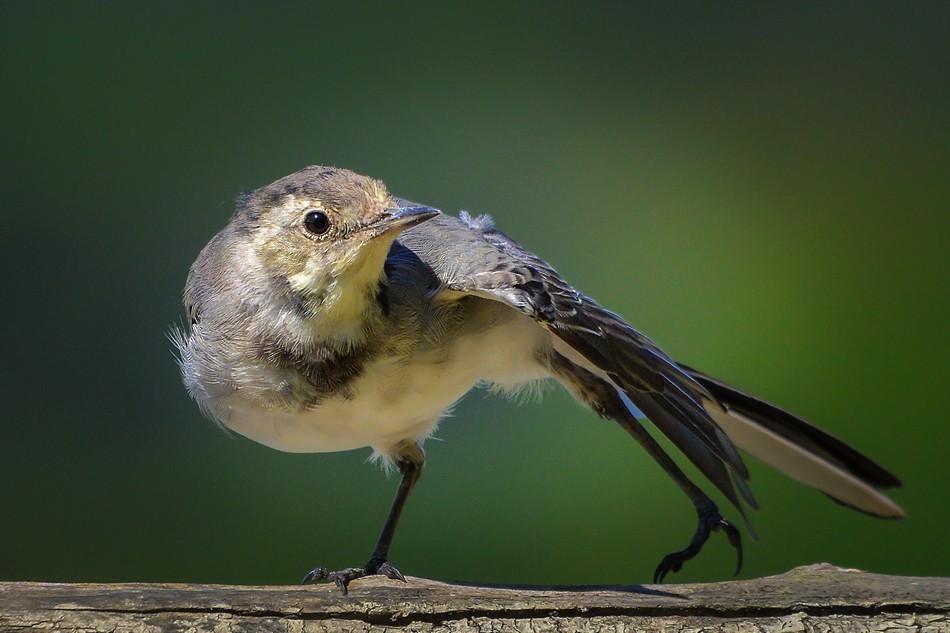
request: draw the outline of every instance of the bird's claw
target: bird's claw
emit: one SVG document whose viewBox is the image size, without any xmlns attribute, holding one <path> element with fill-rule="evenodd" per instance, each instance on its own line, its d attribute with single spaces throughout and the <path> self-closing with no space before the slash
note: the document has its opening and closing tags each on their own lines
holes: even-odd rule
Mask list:
<svg viewBox="0 0 950 633">
<path fill-rule="evenodd" d="M 357 579 L 372 575 L 381 575 L 391 579 L 406 582 L 404 575 L 387 561 L 371 561 L 361 568 L 349 568 L 337 571 L 331 571 L 325 568 L 316 568 L 308 572 L 301 583 L 306 584 L 327 581 L 333 582 L 338 587 L 342 594 L 347 595 L 350 582 Z"/>
<path fill-rule="evenodd" d="M 383 575 L 390 579 L 400 581 L 404 583 L 407 581 L 404 576 L 400 571 L 387 561 L 384 561 L 378 568 L 374 574 Z"/>
<path fill-rule="evenodd" d="M 740 532 L 735 526 L 721 515 L 716 507 L 713 506 L 706 511 L 700 513 L 697 529 L 689 545 L 683 550 L 666 555 L 657 567 L 654 574 L 654 583 L 658 584 L 663 582 L 667 574 L 671 572 L 675 573 L 680 571 L 684 563 L 697 555 L 713 531 L 724 531 L 730 543 L 737 551 L 737 564 L 734 575 L 738 575 L 741 570 L 743 562 L 743 552 Z"/>
</svg>

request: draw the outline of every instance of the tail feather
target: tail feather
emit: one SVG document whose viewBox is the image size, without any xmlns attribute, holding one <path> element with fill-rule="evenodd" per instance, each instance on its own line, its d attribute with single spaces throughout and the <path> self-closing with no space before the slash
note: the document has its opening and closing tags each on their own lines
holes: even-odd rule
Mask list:
<svg viewBox="0 0 950 633">
<path fill-rule="evenodd" d="M 647 417 L 726 497 L 748 523 L 744 508 L 736 492 L 735 483 L 739 484 L 740 494 L 754 510 L 759 508 L 751 492 L 741 477 L 733 477 L 725 462 L 696 437 L 679 419 L 672 410 L 669 403 L 660 398 L 646 397 L 639 397 L 633 402 L 637 409 L 641 410 Z"/>
<path fill-rule="evenodd" d="M 599 412 L 599 404 L 587 402 L 583 390 L 574 388 L 572 381 L 583 381 L 585 390 L 602 391 L 607 384 L 611 393 L 601 396 L 607 401 L 619 396 L 630 416 L 648 418 L 700 471 L 745 516 L 740 496 L 755 510 L 758 506 L 747 484 L 748 471 L 728 436 L 720 430 L 704 407 L 702 398 L 706 395 L 698 384 L 696 391 L 703 395 L 692 395 L 688 398 L 682 397 L 679 389 L 666 389 L 664 393 L 634 386 L 635 377 L 627 374 L 627 370 L 622 363 L 610 363 L 618 369 L 611 376 L 577 349 L 583 349 L 594 355 L 593 351 L 583 345 L 583 340 L 567 342 L 563 338 L 574 334 L 573 329 L 554 340 L 555 355 L 551 358 L 555 375 L 571 377 L 561 383 L 584 402 Z M 684 371 L 677 370 L 684 380 L 692 380 Z M 597 380 L 581 380 L 587 374 L 595 376 Z M 607 354 L 607 345 L 597 338 Z M 610 418 L 614 414 L 603 414 Z"/>
<path fill-rule="evenodd" d="M 904 516 L 904 510 L 878 490 L 901 486 L 900 480 L 881 466 L 835 437 L 791 414 L 690 368 L 682 367 L 714 396 L 719 403 L 710 402 L 706 409 L 737 446 L 789 476 L 826 493 L 836 501 L 854 509 L 884 518 L 899 518 Z"/>
</svg>

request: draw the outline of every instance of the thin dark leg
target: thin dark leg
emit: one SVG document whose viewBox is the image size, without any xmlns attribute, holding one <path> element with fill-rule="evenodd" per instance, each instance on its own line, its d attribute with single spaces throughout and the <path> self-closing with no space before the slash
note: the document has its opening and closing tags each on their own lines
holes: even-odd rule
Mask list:
<svg viewBox="0 0 950 633">
<path fill-rule="evenodd" d="M 330 571 L 325 568 L 315 568 L 304 577 L 303 584 L 329 579 L 334 582 L 344 594 L 348 594 L 348 585 L 353 580 L 370 575 L 383 575 L 389 578 L 405 582 L 404 575 L 388 562 L 388 551 L 406 500 L 419 478 L 424 464 L 424 455 L 418 444 L 405 445 L 395 463 L 402 477 L 386 521 L 382 529 L 375 548 L 368 562 L 362 568 L 351 568 L 339 571 Z"/>
<path fill-rule="evenodd" d="M 396 463 L 402 477 L 391 507 L 389 514 L 378 538 L 376 546 L 366 567 L 370 568 L 374 565 L 379 565 L 386 562 L 390 545 L 399 519 L 409 494 L 414 487 L 420 477 L 424 461 L 421 451 L 416 444 L 415 446 L 418 456 L 404 456 Z"/>
<path fill-rule="evenodd" d="M 724 531 L 730 543 L 737 550 L 737 566 L 734 574 L 738 574 L 742 567 L 743 555 L 740 531 L 721 515 L 715 503 L 691 481 L 636 419 L 628 415 L 615 418 L 648 452 L 674 480 L 687 495 L 693 503 L 698 515 L 698 523 L 696 531 L 689 545 L 683 550 L 666 555 L 661 561 L 654 573 L 654 583 L 661 583 L 669 572 L 678 572 L 684 563 L 697 555 L 701 550 L 712 531 Z"/>
<path fill-rule="evenodd" d="M 608 383 L 557 353 L 547 358 L 551 370 L 574 395 L 603 417 L 615 420 L 638 441 L 687 495 L 693 503 L 698 516 L 697 528 L 689 545 L 683 550 L 669 554 L 663 558 L 654 573 L 654 582 L 661 583 L 669 572 L 678 572 L 684 563 L 698 554 L 712 531 L 725 531 L 730 543 L 737 551 L 738 561 L 735 574 L 739 574 L 742 564 L 742 553 L 741 536 L 737 528 L 720 514 L 714 502 L 694 484 L 689 479 L 631 413 L 613 385 Z"/>
</svg>

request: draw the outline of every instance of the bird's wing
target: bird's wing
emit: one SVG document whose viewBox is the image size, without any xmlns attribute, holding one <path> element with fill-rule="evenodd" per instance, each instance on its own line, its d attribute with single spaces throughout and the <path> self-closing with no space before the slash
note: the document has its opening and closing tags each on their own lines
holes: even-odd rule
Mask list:
<svg viewBox="0 0 950 633">
<path fill-rule="evenodd" d="M 878 489 L 901 485 L 897 478 L 861 453 L 796 416 L 672 360 L 656 344 L 620 318 L 570 286 L 548 264 L 493 227 L 489 219 L 461 217 L 465 223 L 444 216 L 417 227 L 431 232 L 426 243 L 443 244 L 433 258 L 445 292 L 469 294 L 505 303 L 536 320 L 552 334 L 554 351 L 612 385 L 630 407 L 643 412 L 732 503 L 742 510 L 736 491 L 753 509 L 757 506 L 747 485 L 748 472 L 737 451 L 736 445 L 786 474 L 820 490 L 845 505 L 884 518 L 902 517 L 904 511 Z"/>
<path fill-rule="evenodd" d="M 678 365 L 653 342 L 617 316 L 574 289 L 549 265 L 494 228 L 486 218 L 473 219 L 463 214 L 464 225 L 453 218 L 442 216 L 408 231 L 400 239 L 415 251 L 427 244 L 426 260 L 435 267 L 442 282 L 441 292 L 448 295 L 466 294 L 502 302 L 534 319 L 553 335 L 553 347 L 560 354 L 614 386 L 641 418 L 644 413 L 741 512 L 740 496 L 753 508 L 758 507 L 746 484 L 748 472 L 734 444 L 707 411 L 705 403 L 714 399 L 704 386 Z"/>
</svg>

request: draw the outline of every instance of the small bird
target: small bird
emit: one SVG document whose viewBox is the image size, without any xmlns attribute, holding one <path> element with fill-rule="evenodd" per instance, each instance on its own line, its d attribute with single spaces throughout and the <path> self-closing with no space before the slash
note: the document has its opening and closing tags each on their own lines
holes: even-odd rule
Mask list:
<svg viewBox="0 0 950 633">
<path fill-rule="evenodd" d="M 903 510 L 879 490 L 902 485 L 893 474 L 846 444 L 800 418 L 676 361 L 624 320 L 573 288 L 549 265 L 495 228 L 489 216 L 453 218 L 435 209 L 393 197 L 382 182 L 339 168 L 310 166 L 240 198 L 230 223 L 205 246 L 191 268 L 182 297 L 189 326 L 175 335 L 184 385 L 203 411 L 226 428 L 275 449 L 292 452 L 329 452 L 371 447 L 377 457 L 401 473 L 401 482 L 375 548 L 366 565 L 335 571 L 320 567 L 308 572 L 303 582 L 333 581 L 345 595 L 350 581 L 374 574 L 406 581 L 388 559 L 389 547 L 406 499 L 418 480 L 425 461 L 422 445 L 452 405 L 477 385 L 511 391 L 537 380 L 553 379 L 599 416 L 616 421 L 645 448 L 690 499 L 697 513 L 697 528 L 687 547 L 663 557 L 653 576 L 657 584 L 699 553 L 712 531 L 722 531 L 737 552 L 737 574 L 742 564 L 741 534 L 703 490 L 691 481 L 644 427 L 646 419 L 673 443 L 745 518 L 745 507 L 757 509 L 740 449 L 856 510 L 882 518 L 902 518 Z"/>
</svg>

